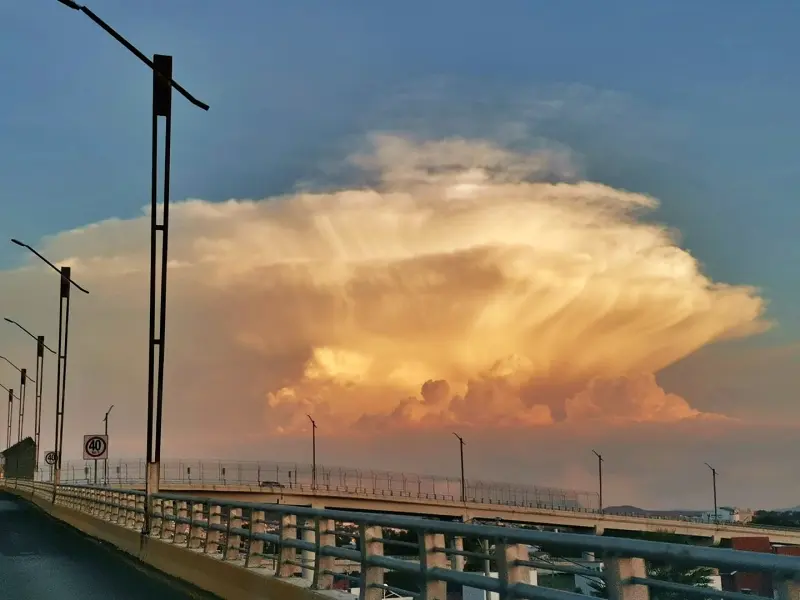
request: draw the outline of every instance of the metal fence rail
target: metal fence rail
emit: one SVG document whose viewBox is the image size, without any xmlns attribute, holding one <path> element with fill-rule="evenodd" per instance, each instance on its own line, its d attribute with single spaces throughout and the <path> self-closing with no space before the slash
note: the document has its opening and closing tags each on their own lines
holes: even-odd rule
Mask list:
<svg viewBox="0 0 800 600">
<path fill-rule="evenodd" d="M 800 599 L 800 558 L 787 556 L 590 535 L 539 531 L 380 514 L 369 514 L 272 504 L 222 501 L 162 492 L 151 497 L 150 537 L 250 569 L 264 569 L 269 574 L 325 591 L 350 582 L 359 589 L 362 600 L 376 600 L 389 593 L 429 600 L 445 600 L 448 584 L 499 593 L 500 597 L 551 600 L 575 600 L 580 594 L 531 585 L 530 569 L 542 568 L 601 580 L 610 600 L 647 600 L 650 589 L 669 592 L 671 598 L 720 598 L 732 600 L 767 600 L 767 597 L 711 589 L 655 579 L 648 575 L 647 560 L 772 575 L 778 600 Z M 146 498 L 142 491 L 64 484 L 56 489 L 56 503 L 133 530 L 143 530 Z M 530 551 L 539 546 L 560 549 L 563 553 L 589 551 L 601 554 L 604 569 L 598 572 L 578 563 L 548 560 Z M 3 484 L 46 499 L 53 499 L 53 485 L 39 482 L 5 480 Z M 498 572 L 496 578 L 487 575 L 490 570 Z"/>
<path fill-rule="evenodd" d="M 461 479 L 451 477 L 317 465 L 315 487 L 313 465 L 262 461 L 242 462 L 183 460 L 161 462 L 160 480 L 164 483 L 264 486 L 291 489 L 310 490 L 313 485 L 316 490 L 371 496 L 391 496 L 447 501 L 460 501 Z M 598 493 L 557 488 L 476 480 L 467 480 L 466 493 L 468 501 L 509 506 L 549 508 L 578 511 L 597 511 L 599 507 Z M 61 482 L 68 483 L 119 485 L 144 483 L 146 472 L 145 460 L 115 460 L 108 463 L 107 474 L 102 461 L 64 461 L 61 472 Z M 46 481 L 51 479 L 49 467 L 41 468 L 35 479 Z"/>
</svg>

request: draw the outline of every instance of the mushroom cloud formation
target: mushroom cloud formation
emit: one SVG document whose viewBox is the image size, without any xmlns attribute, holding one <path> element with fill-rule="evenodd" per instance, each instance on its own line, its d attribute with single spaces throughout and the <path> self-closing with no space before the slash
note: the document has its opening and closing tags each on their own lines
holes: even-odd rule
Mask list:
<svg viewBox="0 0 800 600">
<path fill-rule="evenodd" d="M 705 417 L 682 398 L 659 388 L 654 373 L 714 341 L 751 335 L 765 329 L 763 301 L 755 289 L 712 282 L 668 228 L 642 220 L 658 204 L 654 198 L 579 179 L 568 156 L 548 150 L 514 152 L 482 140 L 449 139 L 423 142 L 396 135 L 375 135 L 369 152 L 351 158 L 372 183 L 351 189 L 305 192 L 257 201 L 233 200 L 221 203 L 191 200 L 173 205 L 172 214 L 170 313 L 202 303 L 208 320 L 225 315 L 218 335 L 238 351 L 256 356 L 259 367 L 252 371 L 260 431 L 288 433 L 307 426 L 306 412 L 336 417 L 337 428 L 375 432 L 388 427 L 497 426 L 543 425 L 561 420 L 673 421 Z M 89 284 L 122 291 L 126 277 L 143 283 L 147 267 L 145 219 L 111 221 L 57 236 L 48 242 Z M 170 349 L 168 366 L 183 359 Z M 172 341 L 185 334 L 178 328 L 170 331 Z M 220 395 L 208 387 L 209 400 Z M 218 385 L 235 389 L 236 381 Z"/>
</svg>

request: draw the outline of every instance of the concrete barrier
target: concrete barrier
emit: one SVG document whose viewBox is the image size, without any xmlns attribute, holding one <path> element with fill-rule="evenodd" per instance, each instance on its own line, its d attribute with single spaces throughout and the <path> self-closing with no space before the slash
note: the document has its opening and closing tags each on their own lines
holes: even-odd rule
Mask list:
<svg viewBox="0 0 800 600">
<path fill-rule="evenodd" d="M 262 574 L 253 569 L 244 569 L 230 562 L 222 561 L 199 552 L 144 536 L 139 533 L 93 517 L 64 506 L 57 505 L 19 490 L 4 488 L 8 492 L 32 503 L 51 516 L 94 538 L 104 541 L 159 571 L 191 584 L 224 600 L 330 600 L 334 598 L 348 598 L 352 596 L 334 592 L 319 592 L 303 587 L 304 581 L 300 579 L 296 582 L 275 578 L 268 572 Z"/>
</svg>

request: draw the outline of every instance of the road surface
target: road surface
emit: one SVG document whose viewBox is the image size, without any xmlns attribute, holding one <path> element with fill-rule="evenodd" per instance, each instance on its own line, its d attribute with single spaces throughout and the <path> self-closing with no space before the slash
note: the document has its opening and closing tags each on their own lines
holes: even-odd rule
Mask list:
<svg viewBox="0 0 800 600">
<path fill-rule="evenodd" d="M 33 506 L 0 491 L 0 600 L 144 600 L 167 599 L 172 600 L 197 599 L 210 600 L 214 598 L 146 567 L 132 558 L 53 519 Z"/>
</svg>

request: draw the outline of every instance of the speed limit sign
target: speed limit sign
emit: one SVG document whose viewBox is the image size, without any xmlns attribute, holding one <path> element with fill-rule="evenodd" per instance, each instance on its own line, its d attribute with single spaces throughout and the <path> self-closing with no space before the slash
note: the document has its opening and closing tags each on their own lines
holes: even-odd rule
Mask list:
<svg viewBox="0 0 800 600">
<path fill-rule="evenodd" d="M 54 465 L 57 461 L 57 455 L 55 451 L 48 451 L 45 455 L 45 460 L 46 464 L 50 465 Z"/>
<path fill-rule="evenodd" d="M 103 434 L 97 434 L 93 435 L 84 435 L 83 452 L 84 460 L 100 460 L 108 458 L 108 436 Z"/>
</svg>

